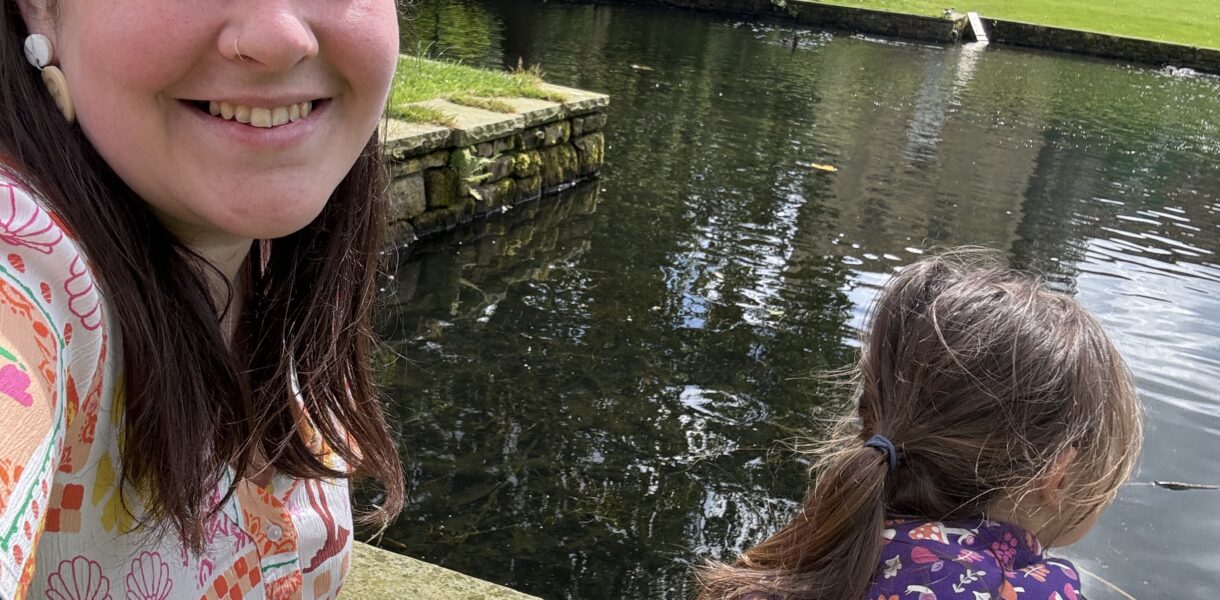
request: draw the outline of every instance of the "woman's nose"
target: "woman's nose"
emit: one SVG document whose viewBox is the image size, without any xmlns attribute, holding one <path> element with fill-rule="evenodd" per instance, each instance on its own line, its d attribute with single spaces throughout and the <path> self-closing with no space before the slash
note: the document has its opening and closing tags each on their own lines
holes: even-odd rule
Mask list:
<svg viewBox="0 0 1220 600">
<path fill-rule="evenodd" d="M 319 44 L 309 21 L 295 0 L 257 0 L 252 2 L 239 3 L 241 14 L 235 17 L 218 42 L 222 54 L 231 60 L 258 65 L 270 71 L 286 71 L 303 61 L 318 54 Z"/>
</svg>

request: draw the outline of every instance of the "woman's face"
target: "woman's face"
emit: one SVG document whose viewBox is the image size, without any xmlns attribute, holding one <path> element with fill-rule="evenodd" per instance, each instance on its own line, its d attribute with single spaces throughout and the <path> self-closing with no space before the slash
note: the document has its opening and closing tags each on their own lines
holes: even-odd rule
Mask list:
<svg viewBox="0 0 1220 600">
<path fill-rule="evenodd" d="M 188 242 L 277 238 L 303 228 L 319 214 L 334 189 L 351 168 L 372 135 L 382 113 L 397 59 L 398 30 L 395 0 L 58 0 L 54 17 L 47 18 L 45 0 L 27 0 L 26 15 L 32 29 L 50 35 L 77 110 L 78 122 L 90 141 L 119 176 L 157 211 L 166 224 Z"/>
</svg>

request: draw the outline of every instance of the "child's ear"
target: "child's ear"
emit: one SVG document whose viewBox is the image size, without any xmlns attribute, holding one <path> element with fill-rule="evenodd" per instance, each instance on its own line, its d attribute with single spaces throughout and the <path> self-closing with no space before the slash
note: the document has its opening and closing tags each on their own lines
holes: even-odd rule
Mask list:
<svg viewBox="0 0 1220 600">
<path fill-rule="evenodd" d="M 1072 466 L 1077 454 L 1076 448 L 1069 447 L 1057 454 L 1042 480 L 1041 485 L 1037 491 L 1039 498 L 1045 505 L 1059 507 L 1062 499 L 1062 493 L 1068 473 Z"/>
</svg>

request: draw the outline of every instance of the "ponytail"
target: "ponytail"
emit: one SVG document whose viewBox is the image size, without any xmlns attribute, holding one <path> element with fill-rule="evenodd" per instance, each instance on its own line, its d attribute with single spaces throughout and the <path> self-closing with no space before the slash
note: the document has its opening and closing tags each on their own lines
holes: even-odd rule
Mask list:
<svg viewBox="0 0 1220 600">
<path fill-rule="evenodd" d="M 829 444 L 838 449 L 823 455 L 815 467 L 817 480 L 805 499 L 802 510 L 776 534 L 746 552 L 733 565 L 713 564 L 699 574 L 703 589 L 699 600 L 735 600 L 753 592 L 789 600 L 858 600 L 864 596 L 876 570 L 882 547 L 885 513 L 885 487 L 890 468 L 890 453 L 867 445 L 857 436 L 848 434 Z"/>
</svg>

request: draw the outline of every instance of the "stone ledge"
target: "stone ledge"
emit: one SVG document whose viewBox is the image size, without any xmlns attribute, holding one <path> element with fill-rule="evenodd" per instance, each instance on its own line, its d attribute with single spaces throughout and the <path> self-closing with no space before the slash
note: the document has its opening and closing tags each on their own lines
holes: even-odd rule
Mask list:
<svg viewBox="0 0 1220 600">
<path fill-rule="evenodd" d="M 525 128 L 533 127 L 554 121 L 563 117 L 565 109 L 564 104 L 546 100 L 527 98 L 508 98 L 501 100 L 513 108 L 521 117 Z"/>
<path fill-rule="evenodd" d="M 524 121 L 522 115 L 501 113 L 452 103 L 445 100 L 431 100 L 417 103 L 417 105 L 439 111 L 453 117 L 454 125 L 451 129 L 450 143 L 455 146 L 468 146 L 518 133 L 523 127 Z"/>
<path fill-rule="evenodd" d="M 383 141 L 391 158 L 400 158 L 407 155 L 416 155 L 433 151 L 448 145 L 452 135 L 451 128 L 432 124 L 414 123 L 391 118 L 386 121 L 384 129 Z"/>
<path fill-rule="evenodd" d="M 567 99 L 563 104 L 565 111 L 565 116 L 581 115 L 601 110 L 609 105 L 610 97 L 605 94 L 545 83 L 540 86 L 543 90 L 564 95 Z"/>
<path fill-rule="evenodd" d="M 532 596 L 431 564 L 361 543 L 355 543 L 353 549 L 353 560 L 341 593 L 341 598 L 356 600 L 450 600 L 454 599 L 475 600 L 539 600 Z"/>
<path fill-rule="evenodd" d="M 526 98 L 497 98 L 513 107 L 517 112 L 511 114 L 495 112 L 436 99 L 415 104 L 440 111 L 454 118 L 454 127 L 406 122 L 389 118 L 384 139 L 388 154 L 393 158 L 421 154 L 445 147 L 464 147 L 510 136 L 529 128 L 574 116 L 599 112 L 609 105 L 610 99 L 608 95 L 550 84 L 541 84 L 542 89 L 562 94 L 569 99 L 562 103 Z"/>
</svg>

